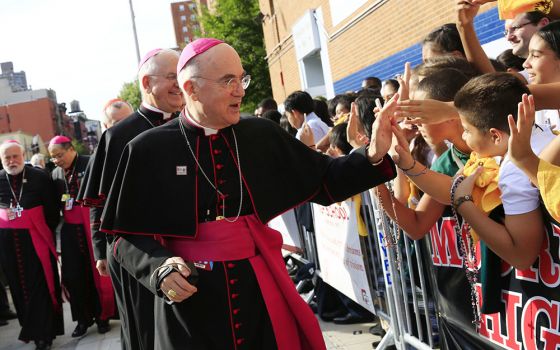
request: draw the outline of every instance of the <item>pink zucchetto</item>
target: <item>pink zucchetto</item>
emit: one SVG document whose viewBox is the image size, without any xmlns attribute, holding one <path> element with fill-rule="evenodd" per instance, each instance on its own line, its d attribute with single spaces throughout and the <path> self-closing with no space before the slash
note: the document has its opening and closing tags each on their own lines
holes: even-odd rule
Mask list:
<svg viewBox="0 0 560 350">
<path fill-rule="evenodd" d="M 52 138 L 49 143 L 49 147 L 53 145 L 57 145 L 65 143 L 71 143 L 71 139 L 67 138 L 69 137 L 59 135 Z"/>
<path fill-rule="evenodd" d="M 157 48 L 155 49 L 154 49 L 145 54 L 144 56 L 139 63 L 138 68 L 138 70 L 151 58 L 161 51 L 163 50 L 161 48 Z"/>
<path fill-rule="evenodd" d="M 20 142 L 14 139 L 10 139 L 6 140 L 2 142 L 3 144 L 14 143 L 20 145 Z"/>
<path fill-rule="evenodd" d="M 183 50 L 180 56 L 179 61 L 177 67 L 177 75 L 191 59 L 205 52 L 211 48 L 215 46 L 224 42 L 218 39 L 212 38 L 200 38 L 188 44 Z"/>
</svg>

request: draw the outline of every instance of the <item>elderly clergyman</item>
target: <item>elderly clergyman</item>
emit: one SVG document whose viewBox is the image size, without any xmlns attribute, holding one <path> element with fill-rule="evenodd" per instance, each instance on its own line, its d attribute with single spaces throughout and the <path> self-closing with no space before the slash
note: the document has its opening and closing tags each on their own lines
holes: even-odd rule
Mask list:
<svg viewBox="0 0 560 350">
<path fill-rule="evenodd" d="M 52 182 L 45 171 L 31 166 L 24 166 L 24 149 L 17 141 L 9 140 L 0 145 L 0 155 L 3 167 L 0 173 L 0 264 L 5 272 L 21 326 L 19 339 L 26 342 L 34 341 L 38 350 L 49 349 L 55 336 L 64 334 L 61 296 L 56 259 L 56 250 L 53 232 L 58 222 L 58 203 Z"/>
<path fill-rule="evenodd" d="M 157 296 L 155 309 L 156 349 L 324 349 L 325 345 L 316 318 L 297 292 L 287 273 L 281 254 L 282 235 L 264 225 L 272 218 L 305 201 L 311 201 L 327 205 L 344 199 L 393 178 L 396 174 L 394 165 L 386 153 L 390 146 L 392 133 L 390 118 L 382 112 L 375 125 L 371 144 L 345 157 L 334 159 L 311 150 L 272 122 L 258 118 L 240 119 L 240 106 L 251 77 L 243 69 L 239 55 L 231 46 L 217 39 L 203 38 L 190 43 L 182 52 L 177 68 L 179 83 L 186 97 L 186 105 L 180 117 L 164 126 L 147 131 L 129 143 L 123 153 L 104 213 L 101 229 L 117 236 L 113 254 L 120 263 Z"/>
</svg>

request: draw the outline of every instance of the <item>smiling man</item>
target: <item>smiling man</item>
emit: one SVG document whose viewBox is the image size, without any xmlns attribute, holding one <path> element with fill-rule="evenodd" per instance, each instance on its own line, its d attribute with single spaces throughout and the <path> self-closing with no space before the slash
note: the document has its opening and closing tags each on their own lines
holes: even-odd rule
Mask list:
<svg viewBox="0 0 560 350">
<path fill-rule="evenodd" d="M 264 226 L 270 219 L 295 206 L 309 200 L 326 205 L 339 201 L 393 178 L 396 174 L 394 164 L 386 154 L 391 142 L 392 132 L 389 111 L 383 110 L 373 126 L 372 142 L 348 156 L 334 159 L 314 151 L 288 134 L 276 124 L 261 118 L 240 119 L 241 103 L 251 78 L 244 70 L 239 55 L 231 46 L 217 39 L 201 38 L 185 46 L 177 67 L 180 85 L 186 97 L 186 106 L 180 117 L 164 126 L 146 132 L 129 143 L 125 149 L 104 212 L 101 229 L 117 236 L 113 252 L 116 260 L 157 296 L 155 305 L 156 349 L 203 349 L 207 350 L 242 349 L 326 349 L 319 326 L 310 309 L 299 295 L 287 273 L 281 254 L 281 234 Z M 157 170 L 145 171 L 156 164 Z M 394 108 L 396 100 L 386 104 Z"/>
<path fill-rule="evenodd" d="M 504 34 L 506 39 L 511 45 L 513 54 L 519 57 L 527 58 L 529 53 L 529 44 L 532 37 L 535 32 L 550 22 L 544 13 L 536 11 L 518 14 L 514 19 L 505 21 L 505 29 Z"/>
<path fill-rule="evenodd" d="M 177 81 L 176 66 L 179 59 L 179 53 L 170 49 L 154 49 L 147 53 L 139 63 L 138 76 L 142 98 L 142 103 L 139 109 L 131 115 L 104 132 L 94 156 L 90 162 L 88 174 L 81 187 L 78 199 L 86 206 L 91 206 L 91 226 L 94 255 L 99 273 L 103 275 L 110 275 L 115 289 L 116 299 L 121 321 L 122 345 L 124 349 L 153 349 L 154 326 L 153 321 L 153 295 L 135 281 L 106 251 L 111 251 L 111 240 L 107 241 L 106 235 L 99 231 L 100 218 L 120 160 L 122 151 L 128 142 L 143 132 L 165 123 L 172 119 L 175 113 L 181 110 L 184 105 L 184 98 Z"/>
</svg>

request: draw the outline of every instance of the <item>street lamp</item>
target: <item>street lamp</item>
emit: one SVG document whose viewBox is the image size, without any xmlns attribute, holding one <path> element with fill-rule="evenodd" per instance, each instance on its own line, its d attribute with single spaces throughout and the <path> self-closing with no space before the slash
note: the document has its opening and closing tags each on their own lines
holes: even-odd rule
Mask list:
<svg viewBox="0 0 560 350">
<path fill-rule="evenodd" d="M 140 61 L 140 54 L 138 41 L 136 28 L 134 11 L 133 8 L 132 0 L 129 0 L 129 3 L 131 15 L 132 24 L 136 50 L 137 62 L 138 64 Z"/>
</svg>

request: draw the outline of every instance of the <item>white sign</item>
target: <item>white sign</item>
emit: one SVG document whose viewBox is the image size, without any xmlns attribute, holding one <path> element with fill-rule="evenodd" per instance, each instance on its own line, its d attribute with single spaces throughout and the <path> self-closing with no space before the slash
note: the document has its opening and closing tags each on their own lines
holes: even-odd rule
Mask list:
<svg viewBox="0 0 560 350">
<path fill-rule="evenodd" d="M 296 51 L 296 56 L 298 60 L 300 60 L 320 49 L 320 40 L 316 21 L 314 17 L 314 10 L 307 10 L 301 18 L 296 23 L 293 27 L 292 30 L 293 39 Z"/>
<path fill-rule="evenodd" d="M 283 240 L 283 248 L 293 252 L 297 251 L 302 252 L 302 245 L 300 236 L 300 232 L 298 226 L 295 215 L 295 211 L 292 209 L 279 216 L 276 217 L 269 221 L 268 226 L 280 232 L 282 236 Z"/>
<path fill-rule="evenodd" d="M 356 302 L 371 312 L 375 313 L 366 273 L 366 268 L 360 244 L 355 207 L 355 202 L 351 200 L 325 207 L 313 203 L 313 211 L 317 248 L 321 274 L 324 281 Z"/>
</svg>

